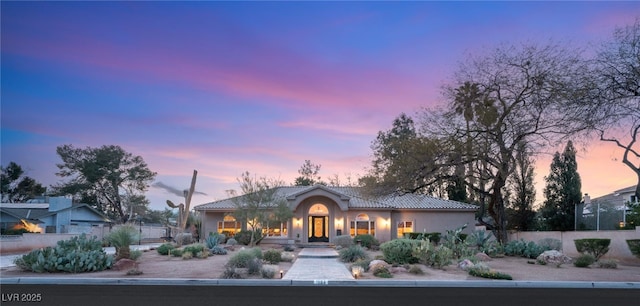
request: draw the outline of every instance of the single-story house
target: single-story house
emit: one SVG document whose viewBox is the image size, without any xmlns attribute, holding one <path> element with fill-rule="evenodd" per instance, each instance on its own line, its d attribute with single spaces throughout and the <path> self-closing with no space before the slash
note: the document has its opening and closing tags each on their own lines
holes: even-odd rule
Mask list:
<svg viewBox="0 0 640 306">
<path fill-rule="evenodd" d="M 0 203 L 0 227 L 3 229 L 10 229 L 24 224 L 35 225 L 44 233 L 77 233 L 90 231 L 91 227 L 108 225 L 113 222 L 109 218 L 102 213 L 87 204 L 73 204 L 71 199 L 64 197 L 47 197 L 46 199 L 25 203 Z"/>
<path fill-rule="evenodd" d="M 382 242 L 401 237 L 407 232 L 438 232 L 443 233 L 447 230 L 453 230 L 465 224 L 469 225 L 465 231 L 469 232 L 474 229 L 477 206 L 425 195 L 411 194 L 377 197 L 373 198 L 364 196 L 359 187 L 335 187 L 320 185 L 313 186 L 298 186 L 276 187 L 275 199 L 285 199 L 294 216 L 288 221 L 263 227 L 264 238 L 263 243 L 287 243 L 293 241 L 304 244 L 318 242 L 331 243 L 336 236 L 344 235 L 371 234 Z M 234 218 L 231 214 L 235 209 L 234 201 L 239 199 L 235 197 L 198 205 L 194 209 L 199 212 L 202 219 L 201 235 L 207 235 L 214 232 L 227 233 L 235 233 L 248 227 Z"/>
</svg>

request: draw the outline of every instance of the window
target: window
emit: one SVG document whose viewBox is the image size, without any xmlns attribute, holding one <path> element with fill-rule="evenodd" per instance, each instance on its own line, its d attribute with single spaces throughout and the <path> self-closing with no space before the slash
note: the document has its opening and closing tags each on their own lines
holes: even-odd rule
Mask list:
<svg viewBox="0 0 640 306">
<path fill-rule="evenodd" d="M 231 237 L 241 230 L 240 222 L 237 222 L 235 218 L 232 216 L 228 215 L 224 217 L 223 221 L 219 221 L 218 224 L 218 231 L 219 233 L 223 233 L 228 236 Z"/>
<path fill-rule="evenodd" d="M 637 199 L 635 195 L 631 195 L 630 198 L 630 202 L 632 203 L 636 203 L 637 201 Z"/>
<path fill-rule="evenodd" d="M 399 222 L 397 228 L 397 238 L 403 238 L 405 233 L 409 233 L 413 232 L 413 222 L 411 221 L 401 221 L 403 222 Z"/>
<path fill-rule="evenodd" d="M 263 226 L 262 230 L 265 237 L 286 237 L 288 233 L 287 232 L 287 223 L 285 222 L 270 221 L 265 224 L 267 226 Z"/>
<path fill-rule="evenodd" d="M 353 237 L 357 235 L 369 234 L 370 235 L 375 236 L 375 221 L 369 221 L 368 215 L 364 214 L 359 214 L 356 218 L 356 220 L 350 222 L 350 235 Z"/>
</svg>

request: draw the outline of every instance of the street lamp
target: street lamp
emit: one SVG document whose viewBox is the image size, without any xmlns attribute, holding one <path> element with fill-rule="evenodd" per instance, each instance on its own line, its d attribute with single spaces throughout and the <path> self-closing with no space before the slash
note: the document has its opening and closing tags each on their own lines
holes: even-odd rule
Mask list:
<svg viewBox="0 0 640 306">
<path fill-rule="evenodd" d="M 142 227 L 141 229 L 142 225 L 142 218 L 139 214 L 136 219 L 139 223 L 139 238 L 138 245 L 141 245 Z"/>
</svg>

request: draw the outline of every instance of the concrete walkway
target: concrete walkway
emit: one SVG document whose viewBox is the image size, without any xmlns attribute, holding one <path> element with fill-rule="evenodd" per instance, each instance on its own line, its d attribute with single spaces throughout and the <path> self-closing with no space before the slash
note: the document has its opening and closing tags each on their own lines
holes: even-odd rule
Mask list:
<svg viewBox="0 0 640 306">
<path fill-rule="evenodd" d="M 299 254 L 292 266 L 283 277 L 284 280 L 312 280 L 316 281 L 339 280 L 352 280 L 354 279 L 343 263 L 337 259 L 338 254 L 334 249 L 326 248 L 304 248 Z"/>
</svg>

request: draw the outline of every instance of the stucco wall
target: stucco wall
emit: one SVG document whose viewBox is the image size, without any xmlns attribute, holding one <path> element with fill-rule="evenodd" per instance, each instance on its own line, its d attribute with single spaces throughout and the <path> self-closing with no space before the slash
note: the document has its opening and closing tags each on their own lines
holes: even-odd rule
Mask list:
<svg viewBox="0 0 640 306">
<path fill-rule="evenodd" d="M 453 230 L 467 224 L 467 228 L 463 231 L 468 234 L 472 232 L 475 228 L 475 212 L 457 212 L 445 211 L 427 212 L 404 211 L 400 212 L 394 212 L 393 215 L 392 232 L 393 238 L 397 238 L 397 226 L 399 222 L 406 221 L 414 221 L 413 232 L 439 232 L 443 234 L 448 230 Z"/>
<path fill-rule="evenodd" d="M 574 243 L 574 239 L 599 238 L 604 238 L 611 239 L 610 250 L 603 258 L 609 258 L 616 259 L 627 262 L 637 262 L 639 261 L 630 251 L 626 242 L 627 239 L 640 239 L 640 226 L 633 230 L 597 231 L 571 231 L 563 232 L 557 231 L 535 232 L 514 232 L 509 234 L 509 241 L 523 239 L 526 241 L 532 241 L 537 242 L 545 238 L 552 238 L 562 241 L 562 252 L 568 256 L 573 257 L 579 256 Z"/>
</svg>

